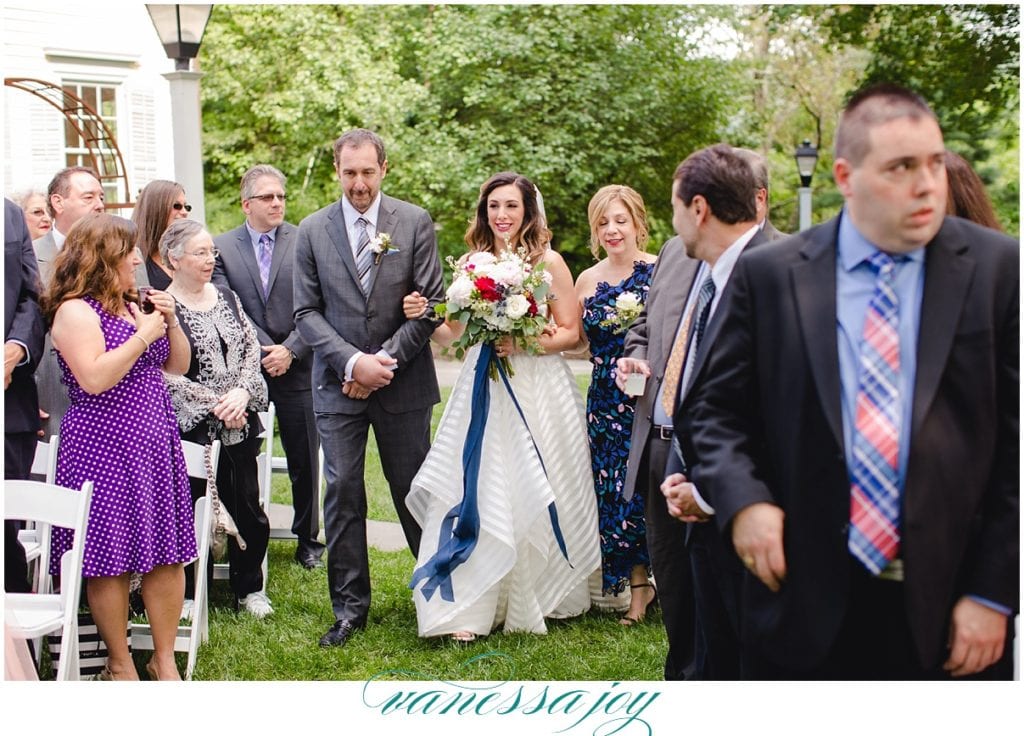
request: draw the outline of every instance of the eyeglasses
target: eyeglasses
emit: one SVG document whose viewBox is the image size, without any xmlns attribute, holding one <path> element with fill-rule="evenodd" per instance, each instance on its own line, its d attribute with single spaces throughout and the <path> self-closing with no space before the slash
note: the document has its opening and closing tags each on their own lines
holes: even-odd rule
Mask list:
<svg viewBox="0 0 1024 736">
<path fill-rule="evenodd" d="M 185 251 L 184 254 L 204 260 L 211 258 L 217 258 L 220 254 L 220 249 L 215 248 L 210 251 L 203 251 L 191 252 Z"/>
<path fill-rule="evenodd" d="M 175 202 L 172 204 L 172 208 L 177 211 L 179 211 L 183 209 L 187 212 L 191 212 L 193 207 L 189 204 L 185 203 L 186 204 Z"/>
<path fill-rule="evenodd" d="M 268 204 L 273 202 L 275 198 L 280 200 L 283 204 L 286 200 L 286 194 L 276 194 L 272 193 L 270 194 L 254 195 L 248 198 L 250 200 L 254 199 Z"/>
</svg>

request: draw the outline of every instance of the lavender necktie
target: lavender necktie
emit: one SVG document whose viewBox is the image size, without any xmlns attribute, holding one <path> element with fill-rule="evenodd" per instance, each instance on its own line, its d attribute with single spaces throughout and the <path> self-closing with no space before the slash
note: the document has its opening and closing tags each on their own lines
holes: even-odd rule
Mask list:
<svg viewBox="0 0 1024 736">
<path fill-rule="evenodd" d="M 268 234 L 264 233 L 259 237 L 259 270 L 265 298 L 269 296 L 269 282 L 273 250 L 273 244 Z"/>
</svg>

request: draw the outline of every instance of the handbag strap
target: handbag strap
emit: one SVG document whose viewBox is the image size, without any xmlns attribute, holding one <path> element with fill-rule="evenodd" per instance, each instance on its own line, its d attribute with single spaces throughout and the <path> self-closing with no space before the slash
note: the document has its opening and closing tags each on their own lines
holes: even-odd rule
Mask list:
<svg viewBox="0 0 1024 736">
<path fill-rule="evenodd" d="M 204 448 L 204 461 L 207 477 L 207 487 L 211 497 L 212 517 L 217 520 L 220 509 L 220 502 L 215 473 L 212 464 L 212 444 L 207 444 Z"/>
</svg>

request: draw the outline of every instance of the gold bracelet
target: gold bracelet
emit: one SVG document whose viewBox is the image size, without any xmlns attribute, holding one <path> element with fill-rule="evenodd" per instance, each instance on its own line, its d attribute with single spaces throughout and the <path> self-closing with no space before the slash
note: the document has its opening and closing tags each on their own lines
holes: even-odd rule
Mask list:
<svg viewBox="0 0 1024 736">
<path fill-rule="evenodd" d="M 167 331 L 171 330 L 180 326 L 180 323 L 177 317 L 175 320 L 171 325 L 167 326 Z"/>
<path fill-rule="evenodd" d="M 140 334 L 136 333 L 135 332 L 132 336 L 139 339 L 141 341 L 142 341 L 145 347 L 144 350 L 148 350 L 150 346 L 150 342 L 149 344 Z"/>
</svg>

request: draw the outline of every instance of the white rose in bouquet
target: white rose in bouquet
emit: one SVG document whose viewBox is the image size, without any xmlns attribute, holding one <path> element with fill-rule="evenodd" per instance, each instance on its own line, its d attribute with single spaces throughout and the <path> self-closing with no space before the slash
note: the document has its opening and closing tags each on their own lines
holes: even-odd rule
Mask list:
<svg viewBox="0 0 1024 736">
<path fill-rule="evenodd" d="M 640 306 L 640 301 L 638 295 L 632 292 L 626 291 L 616 297 L 616 306 L 617 310 L 630 312 L 629 311 L 637 310 Z"/>
<path fill-rule="evenodd" d="M 515 294 L 507 297 L 506 301 L 505 312 L 508 318 L 513 319 L 517 319 L 523 316 L 528 312 L 530 305 L 529 301 L 523 294 Z"/>
<path fill-rule="evenodd" d="M 446 301 L 460 309 L 468 307 L 470 303 L 472 294 L 474 287 L 473 283 L 467 276 L 460 276 L 455 279 L 446 292 Z"/>
<path fill-rule="evenodd" d="M 479 275 L 483 275 L 480 269 L 485 269 L 495 263 L 496 259 L 494 255 L 487 252 L 479 251 L 471 254 L 467 257 L 466 266 L 469 267 Z"/>
<path fill-rule="evenodd" d="M 514 289 L 521 287 L 523 279 L 523 268 L 521 262 L 517 263 L 518 259 L 513 259 L 509 258 L 498 262 L 489 270 L 488 275 L 498 283 Z"/>
</svg>

